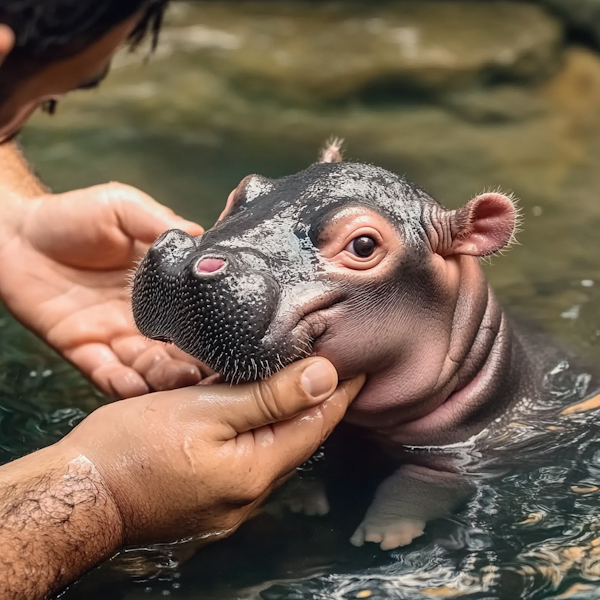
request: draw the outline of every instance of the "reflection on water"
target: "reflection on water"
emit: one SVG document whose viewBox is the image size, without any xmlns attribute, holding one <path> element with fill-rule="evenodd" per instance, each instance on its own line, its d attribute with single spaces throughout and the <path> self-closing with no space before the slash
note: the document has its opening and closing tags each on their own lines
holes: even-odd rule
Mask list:
<svg viewBox="0 0 600 600">
<path fill-rule="evenodd" d="M 294 61 L 293 23 L 318 33 L 320 24 L 305 4 L 285 3 L 287 11 L 306 11 L 306 20 L 282 14 L 265 26 L 259 3 L 250 19 L 239 7 L 221 3 L 176 6 L 160 53 L 145 67 L 129 56 L 121 58 L 105 88 L 63 101 L 55 118 L 40 117 L 24 132 L 25 147 L 45 180 L 57 191 L 118 179 L 142 188 L 189 217 L 209 226 L 219 213 L 229 191 L 249 172 L 275 177 L 298 171 L 314 160 L 324 139 L 335 133 L 347 138 L 348 156 L 403 173 L 452 207 L 464 202 L 484 188 L 498 186 L 519 196 L 525 217 L 521 243 L 487 270 L 501 300 L 517 317 L 541 327 L 589 361 L 600 361 L 600 200 L 600 58 L 588 49 L 562 46 L 560 26 L 548 16 L 539 18 L 534 56 L 545 76 L 525 80 L 519 63 L 502 67 L 502 80 L 487 77 L 496 51 L 444 46 L 444 29 L 418 20 L 429 17 L 412 8 L 410 26 L 401 27 L 406 15 L 355 14 L 327 16 L 352 45 L 352 35 L 392 35 L 411 61 L 425 47 L 432 62 L 450 48 L 461 61 L 475 53 L 465 90 L 438 89 L 447 74 L 432 85 L 431 69 L 406 83 L 410 69 L 396 69 L 389 80 L 365 83 L 364 47 L 351 55 L 363 83 L 344 78 L 347 100 L 309 102 L 286 78 L 287 70 L 268 61 Z M 355 598 L 593 599 L 600 593 L 600 434 L 596 410 L 558 417 L 561 408 L 586 396 L 587 372 L 562 362 L 549 373 L 546 382 L 557 404 L 518 419 L 501 435 L 484 437 L 462 448 L 464 469 L 477 489 L 473 497 L 450 517 L 433 522 L 411 546 L 386 553 L 371 544 L 356 549 L 347 542 L 368 504 L 379 474 L 374 464 L 363 460 L 350 479 L 323 460 L 310 467 L 326 476 L 333 511 L 323 518 L 302 517 L 270 510 L 261 514 L 231 539 L 193 553 L 188 546 L 127 551 L 87 576 L 64 595 L 69 600 L 178 598 L 291 600 Z M 0 320 L 0 460 L 6 460 L 57 439 L 101 401 L 86 383 L 9 319 Z M 492 19 L 509 19 L 498 25 L 514 57 L 521 53 L 508 3 Z M 290 66 L 312 86 L 325 48 L 319 47 L 310 61 Z M 259 66 L 247 64 L 241 44 L 251 38 L 250 51 L 265 55 Z M 452 31 L 453 38 L 477 44 L 480 34 Z M 465 20 L 464 28 L 491 18 L 482 12 Z M 261 88 L 249 85 L 249 72 L 261 78 Z M 333 52 L 350 52 L 342 45 Z"/>
</svg>

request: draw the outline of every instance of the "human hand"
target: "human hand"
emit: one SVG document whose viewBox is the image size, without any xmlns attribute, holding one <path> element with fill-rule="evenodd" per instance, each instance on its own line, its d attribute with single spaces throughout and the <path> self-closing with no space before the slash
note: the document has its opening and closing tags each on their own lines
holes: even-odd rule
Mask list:
<svg viewBox="0 0 600 600">
<path fill-rule="evenodd" d="M 197 535 L 211 541 L 232 533 L 282 478 L 311 456 L 338 423 L 364 383 L 364 375 L 338 385 L 336 370 L 324 358 L 309 358 L 293 364 L 267 380 L 235 386 L 224 384 L 200 386 L 153 394 L 108 405 L 94 412 L 57 445 L 65 455 L 84 456 L 93 463 L 116 505 L 122 520 L 124 544 L 169 541 Z"/>
<path fill-rule="evenodd" d="M 150 389 L 162 390 L 192 385 L 202 379 L 198 364 L 176 348 L 145 339 L 136 329 L 130 313 L 129 295 L 126 290 L 131 269 L 156 237 L 172 227 L 182 229 L 194 236 L 204 232 L 200 226 L 182 219 L 135 188 L 116 182 L 61 194 L 49 194 L 24 200 L 16 196 L 1 205 L 0 215 L 2 230 L 0 234 L 0 295 L 11 312 L 23 323 L 68 359 L 106 393 L 120 398 L 146 394 Z"/>
</svg>

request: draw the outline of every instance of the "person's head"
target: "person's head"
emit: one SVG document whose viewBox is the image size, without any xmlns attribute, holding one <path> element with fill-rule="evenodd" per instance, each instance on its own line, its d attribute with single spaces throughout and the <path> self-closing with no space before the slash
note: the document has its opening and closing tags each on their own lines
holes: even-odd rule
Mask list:
<svg viewBox="0 0 600 600">
<path fill-rule="evenodd" d="M 9 139 L 16 133 L 38 106 L 48 102 L 51 107 L 55 99 L 73 90 L 95 87 L 107 74 L 113 54 L 125 40 L 134 46 L 150 31 L 156 40 L 164 11 L 169 0 L 1 0 L 0 5 L 0 143 Z"/>
</svg>

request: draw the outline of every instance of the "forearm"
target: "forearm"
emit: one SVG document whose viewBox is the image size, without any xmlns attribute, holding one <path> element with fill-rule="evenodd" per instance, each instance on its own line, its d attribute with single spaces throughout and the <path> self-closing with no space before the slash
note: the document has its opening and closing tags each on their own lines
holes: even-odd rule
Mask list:
<svg viewBox="0 0 600 600">
<path fill-rule="evenodd" d="M 25 198 L 38 196 L 48 192 L 48 190 L 35 175 L 27 162 L 18 146 L 15 142 L 0 144 L 0 189 L 4 192 L 11 193 Z M 0 202 L 2 202 L 3 193 L 0 197 Z"/>
<path fill-rule="evenodd" d="M 84 457 L 72 457 L 64 453 L 59 443 L 0 468 L 0 597 L 8 599 L 37 599 L 60 589 L 89 569 L 115 552 L 121 545 L 123 530 L 120 514 L 94 466 Z"/>
</svg>

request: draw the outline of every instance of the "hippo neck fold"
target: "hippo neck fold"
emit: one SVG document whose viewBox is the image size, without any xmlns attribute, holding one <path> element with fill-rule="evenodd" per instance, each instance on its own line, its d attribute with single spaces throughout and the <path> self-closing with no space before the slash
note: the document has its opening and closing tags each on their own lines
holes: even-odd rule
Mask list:
<svg viewBox="0 0 600 600">
<path fill-rule="evenodd" d="M 347 421 L 373 432 L 378 441 L 393 445 L 401 444 L 430 446 L 452 444 L 467 440 L 506 412 L 509 407 L 521 400 L 528 386 L 526 382 L 534 377 L 533 369 L 510 323 L 481 273 L 479 289 L 473 295 L 458 297 L 455 309 L 455 317 L 445 359 L 437 375 L 437 380 L 428 393 L 413 405 L 409 391 L 403 384 L 407 373 L 406 369 L 393 365 L 386 371 L 371 377 L 348 413 Z M 381 397 L 382 393 L 388 397 L 387 408 L 369 411 L 369 399 Z M 469 319 L 462 324 L 460 314 L 469 313 Z"/>
</svg>

